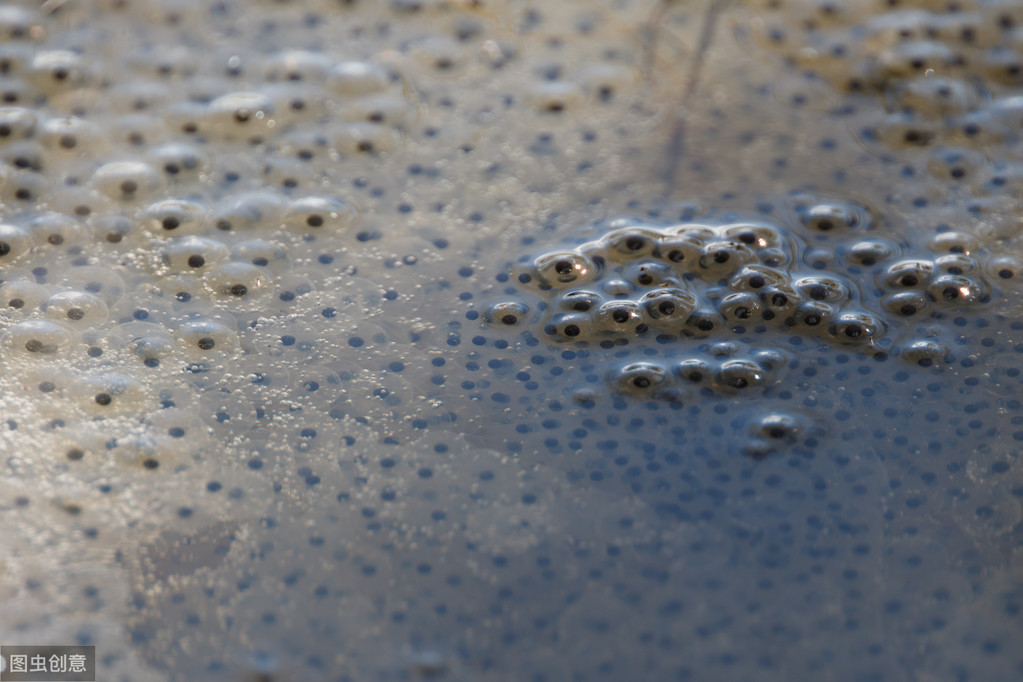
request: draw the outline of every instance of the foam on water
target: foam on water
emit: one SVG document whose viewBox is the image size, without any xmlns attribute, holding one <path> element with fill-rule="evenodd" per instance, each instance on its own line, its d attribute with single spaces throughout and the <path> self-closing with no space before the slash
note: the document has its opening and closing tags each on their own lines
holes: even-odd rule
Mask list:
<svg viewBox="0 0 1023 682">
<path fill-rule="evenodd" d="M 623 679 L 1011 680 L 1020 675 L 1020 428 L 1019 183 L 1020 12 L 1012 2 L 733 2 L 723 12 L 692 97 L 703 7 L 647 2 L 474 3 L 456 0 L 189 2 L 102 0 L 0 6 L 0 467 L 0 639 L 9 644 L 96 644 L 101 678 L 110 680 Z"/>
</svg>

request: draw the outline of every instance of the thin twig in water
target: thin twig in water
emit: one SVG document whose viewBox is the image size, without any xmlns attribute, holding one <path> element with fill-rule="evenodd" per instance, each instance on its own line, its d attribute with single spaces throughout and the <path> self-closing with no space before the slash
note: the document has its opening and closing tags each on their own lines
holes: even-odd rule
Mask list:
<svg viewBox="0 0 1023 682">
<path fill-rule="evenodd" d="M 689 102 L 696 90 L 706 54 L 712 43 L 718 18 L 730 0 L 710 0 L 704 15 L 697 48 L 693 53 L 692 57 L 682 90 L 676 104 L 668 148 L 668 163 L 664 177 L 665 189 L 664 198 L 667 199 L 673 191 L 675 180 L 685 148 L 686 121 Z M 670 5 L 674 4 L 679 0 L 661 0 L 661 4 L 654 11 L 650 20 L 660 22 Z M 655 34 L 656 26 L 651 26 L 651 33 Z"/>
</svg>

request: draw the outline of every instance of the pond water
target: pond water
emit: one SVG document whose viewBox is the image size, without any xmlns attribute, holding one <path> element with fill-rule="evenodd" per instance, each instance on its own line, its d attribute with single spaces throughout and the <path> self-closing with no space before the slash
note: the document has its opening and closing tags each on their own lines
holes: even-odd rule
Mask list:
<svg viewBox="0 0 1023 682">
<path fill-rule="evenodd" d="M 1023 676 L 1022 362 L 1023 8 L 1012 0 L 735 0 L 731 2 L 370 0 L 53 0 L 0 4 L 0 642 L 95 645 L 102 680 L 1013 680 Z"/>
</svg>

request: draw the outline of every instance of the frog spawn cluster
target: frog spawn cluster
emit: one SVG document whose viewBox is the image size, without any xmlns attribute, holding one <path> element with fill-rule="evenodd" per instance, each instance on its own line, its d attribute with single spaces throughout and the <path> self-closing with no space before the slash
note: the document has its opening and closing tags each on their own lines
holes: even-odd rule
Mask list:
<svg viewBox="0 0 1023 682">
<path fill-rule="evenodd" d="M 272 605 L 281 625 L 251 638 L 230 627 L 235 644 L 152 669 L 148 665 L 175 646 L 153 646 L 142 663 L 119 648 L 129 627 L 136 645 L 145 639 L 125 617 L 130 592 L 164 595 L 178 611 L 173 637 L 216 642 L 222 618 L 197 616 L 215 601 L 190 571 L 208 560 L 215 567 L 243 533 L 265 552 L 269 543 L 237 528 L 267 514 L 308 521 L 309 509 L 277 509 L 278 492 L 306 506 L 315 490 L 379 478 L 395 461 L 381 453 L 447 427 L 469 402 L 431 384 L 437 418 L 416 416 L 427 377 L 445 382 L 444 356 L 404 343 L 430 330 L 408 324 L 420 282 L 461 281 L 452 263 L 476 265 L 461 249 L 475 237 L 456 216 L 501 214 L 491 200 L 462 201 L 463 181 L 480 183 L 477 157 L 495 157 L 494 127 L 520 145 L 542 119 L 548 140 L 564 145 L 592 122 L 593 105 L 610 114 L 636 81 L 630 62 L 608 55 L 610 40 L 574 41 L 569 55 L 551 46 L 527 49 L 509 7 L 495 16 L 455 2 L 309 2 L 298 11 L 287 3 L 102 0 L 97 3 L 7 3 L 0 11 L 0 348 L 5 411 L 0 440 L 8 473 L 0 479 L 0 514 L 9 533 L 0 567 L 3 634 L 95 643 L 104 650 L 100 673 L 119 680 L 188 676 L 225 678 L 283 671 L 320 680 L 313 652 L 336 651 L 336 637 L 284 619 L 290 607 Z M 428 509 L 399 511 L 405 519 L 437 525 L 459 503 L 448 476 L 423 468 L 365 496 L 394 510 L 428 481 L 442 485 Z M 242 650 L 284 649 L 285 627 L 304 640 L 308 661 L 253 666 Z M 394 633 L 348 668 L 370 671 L 384 663 L 410 675 L 407 663 L 394 659 Z M 290 587 L 289 545 L 307 568 L 312 545 L 289 531 L 272 558 Z M 374 543 L 363 505 L 353 508 L 352 558 Z M 325 464 L 357 441 L 349 457 L 365 458 L 374 471 L 356 477 Z M 262 609 L 238 603 L 229 619 L 270 628 Z M 445 553 L 402 520 L 397 535 L 416 534 L 426 562 Z M 336 549 L 324 546 L 323 582 L 339 585 Z M 507 535 L 477 520 L 474 544 L 482 548 Z M 331 494 L 314 514 L 335 520 L 342 496 Z M 216 551 L 192 553 L 196 532 L 218 538 Z M 141 620 L 164 621 L 164 607 L 131 607 Z M 255 569 L 267 594 L 278 593 L 268 563 Z M 138 566 L 155 544 L 160 550 L 152 576 Z M 297 586 L 294 613 L 307 613 L 305 585 Z M 399 587 L 417 599 L 423 572 Z M 398 600 L 388 576 L 376 594 Z M 460 475 L 467 473 L 463 443 L 454 458 Z M 325 606 L 332 627 L 347 610 Z M 538 525 L 530 522 L 518 530 L 530 543 Z M 524 488 L 522 505 L 542 509 Z M 518 464 L 504 457 L 510 482 Z M 79 577 L 86 564 L 95 567 L 96 577 Z M 582 151 L 595 158 L 607 143 Z M 504 480 L 489 470 L 481 480 Z"/>
<path fill-rule="evenodd" d="M 405 166 L 397 153 L 386 158 L 361 150 L 358 154 L 341 154 L 332 135 L 323 133 L 322 121 L 302 119 L 302 125 L 292 125 L 317 99 L 318 80 L 291 71 L 283 82 L 274 83 L 310 97 L 304 109 L 276 109 L 274 119 L 279 123 L 257 146 L 248 125 L 259 121 L 224 121 L 239 133 L 204 130 L 202 105 L 232 92 L 271 92 L 277 86 L 260 81 L 280 78 L 262 70 L 263 60 L 276 60 L 281 44 L 316 51 L 343 50 L 348 58 L 366 59 L 382 48 L 401 47 L 404 27 L 393 21 L 387 5 L 407 11 L 417 33 L 437 33 L 445 18 L 458 14 L 453 8 L 478 4 L 446 0 L 385 3 L 314 0 L 311 3 L 281 2 L 276 0 L 239 3 L 165 2 L 163 0 L 99 0 L 99 3 L 64 3 L 58 20 L 47 25 L 54 32 L 72 23 L 66 13 L 95 13 L 94 29 L 70 36 L 62 43 L 72 47 L 79 61 L 99 65 L 99 33 L 119 25 L 125 12 L 134 13 L 137 31 L 120 32 L 123 41 L 110 41 L 113 60 L 98 69 L 112 84 L 109 101 L 132 104 L 123 94 L 169 93 L 169 101 L 193 100 L 191 111 L 175 110 L 175 119 L 163 119 L 163 105 L 129 113 L 119 103 L 109 115 L 89 107 L 98 90 L 91 87 L 71 96 L 55 96 L 41 106 L 39 93 L 16 76 L 2 82 L 4 98 L 23 92 L 27 98 L 14 103 L 19 109 L 39 106 L 35 111 L 44 117 L 53 111 L 85 107 L 76 117 L 95 123 L 116 139 L 109 146 L 105 135 L 98 148 L 109 151 L 109 158 L 94 154 L 97 163 L 143 157 L 147 165 L 169 176 L 165 193 L 141 201 L 145 205 L 164 197 L 208 200 L 215 227 L 238 191 L 256 188 L 261 194 L 277 195 L 269 190 L 272 185 L 289 198 L 323 193 L 326 185 L 339 189 L 346 196 L 359 192 L 358 205 L 370 205 L 363 223 L 372 221 L 374 212 L 385 214 L 390 229 L 381 229 L 382 238 L 365 245 L 350 233 L 347 256 L 338 255 L 332 268 L 319 261 L 321 253 L 334 252 L 324 245 L 323 232 L 274 232 L 271 226 L 256 227 L 243 219 L 227 221 L 238 233 L 217 229 L 195 235 L 224 243 L 233 258 L 242 238 L 256 238 L 278 246 L 287 257 L 279 260 L 274 250 L 250 255 L 268 264 L 252 263 L 282 277 L 273 281 L 273 290 L 250 291 L 243 295 L 208 292 L 202 277 L 188 271 L 164 274 L 164 258 L 150 252 L 166 242 L 158 240 L 136 250 L 131 243 L 143 234 L 133 219 L 138 195 L 111 197 L 95 190 L 90 174 L 76 170 L 77 186 L 64 184 L 70 175 L 48 157 L 30 174 L 11 170 L 11 176 L 38 184 L 10 188 L 13 207 L 61 211 L 92 225 L 86 208 L 94 214 L 119 213 L 111 219 L 112 229 L 94 232 L 97 248 L 59 258 L 55 246 L 45 247 L 11 271 L 22 280 L 38 281 L 27 273 L 45 265 L 52 273 L 43 284 L 61 285 L 64 266 L 81 257 L 97 257 L 108 266 L 107 254 L 132 260 L 140 272 L 115 270 L 128 289 L 102 328 L 153 329 L 134 314 L 149 313 L 149 323 L 160 327 L 172 343 L 168 359 L 161 359 L 157 367 L 179 369 L 175 333 L 189 305 L 231 327 L 235 325 L 246 355 L 225 357 L 219 374 L 253 372 L 248 394 L 235 391 L 213 408 L 211 400 L 222 396 L 215 382 L 216 367 L 189 361 L 188 381 L 215 390 L 146 392 L 152 407 L 164 407 L 152 415 L 152 428 L 140 435 L 140 444 L 158 432 L 168 436 L 159 449 L 169 457 L 156 470 L 102 469 L 117 452 L 107 452 L 104 439 L 89 441 L 68 433 L 67 447 L 48 450 L 53 470 L 61 467 L 105 488 L 83 497 L 51 493 L 52 470 L 33 470 L 1 483 L 0 500 L 14 500 L 18 513 L 1 503 L 7 529 L 31 529 L 33 539 L 48 533 L 68 540 L 66 553 L 33 544 L 30 552 L 14 540 L 14 566 L 9 561 L 0 569 L 0 599 L 6 612 L 0 628 L 38 641 L 72 641 L 97 631 L 84 626 L 101 618 L 124 627 L 111 628 L 110 637 L 96 641 L 111 666 L 125 658 L 119 643 L 130 639 L 150 662 L 159 662 L 161 671 L 139 665 L 139 672 L 129 676 L 119 667 L 114 679 L 163 679 L 167 670 L 177 670 L 176 679 L 278 679 L 298 675 L 304 679 L 338 678 L 332 662 L 340 655 L 353 662 L 350 679 L 393 679 L 419 676 L 495 679 L 518 673 L 527 677 L 605 679 L 626 677 L 643 669 L 649 678 L 719 676 L 722 665 L 738 670 L 733 660 L 743 667 L 743 675 L 780 678 L 783 672 L 755 671 L 756 657 L 766 655 L 794 661 L 788 671 L 796 670 L 804 657 L 819 661 L 813 653 L 834 647 L 834 635 L 828 634 L 786 646 L 782 640 L 764 638 L 754 622 L 748 631 L 733 610 L 747 605 L 809 603 L 819 594 L 852 594 L 851 582 L 820 582 L 850 569 L 876 576 L 875 559 L 888 549 L 879 540 L 882 530 L 893 535 L 891 548 L 909 555 L 897 524 L 874 523 L 870 514 L 880 514 L 878 502 L 893 489 L 880 465 L 873 468 L 877 485 L 869 480 L 869 493 L 857 495 L 847 468 L 829 468 L 826 447 L 814 450 L 818 454 L 811 473 L 829 485 L 826 499 L 818 492 L 803 504 L 792 494 L 812 490 L 794 466 L 782 486 L 747 484 L 748 475 L 733 467 L 744 458 L 703 458 L 700 449 L 703 444 L 716 453 L 725 439 L 710 429 L 723 425 L 710 406 L 688 405 L 689 410 L 705 407 L 700 418 L 686 419 L 683 437 L 649 419 L 642 428 L 632 425 L 651 405 L 630 401 L 620 427 L 611 425 L 618 412 L 594 410 L 597 422 L 606 418 L 610 434 L 636 450 L 591 464 L 559 486 L 556 472 L 531 471 L 529 453 L 550 452 L 546 460 L 569 467 L 582 462 L 577 452 L 545 450 L 545 440 L 579 438 L 579 452 L 598 450 L 600 428 L 594 427 L 586 438 L 574 434 L 571 418 L 547 424 L 558 416 L 551 408 L 522 415 L 522 421 L 536 422 L 538 448 L 527 445 L 524 455 L 510 456 L 480 448 L 480 439 L 471 443 L 450 441 L 450 465 L 421 468 L 411 450 L 441 452 L 439 438 L 426 445 L 422 436 L 412 448 L 404 440 L 392 450 L 378 443 L 380 420 L 361 406 L 355 411 L 372 425 L 342 428 L 315 406 L 325 407 L 324 391 L 333 371 L 347 376 L 331 358 L 342 358 L 366 373 L 373 390 L 397 393 L 402 381 L 409 383 L 408 395 L 420 395 L 429 375 L 412 367 L 417 362 L 430 366 L 423 343 L 419 348 L 397 348 L 391 342 L 384 353 L 411 366 L 403 371 L 377 371 L 355 343 L 374 344 L 377 332 L 358 331 L 358 338 L 344 339 L 353 321 L 344 311 L 328 318 L 324 306 L 337 304 L 333 291 L 351 291 L 354 279 L 344 277 L 345 262 L 356 262 L 362 275 L 407 296 L 414 288 L 412 267 L 387 282 L 372 270 L 374 257 L 391 255 L 377 247 L 389 238 L 407 241 L 413 229 L 431 238 L 443 236 L 451 241 L 435 280 L 464 285 L 464 293 L 473 293 L 480 281 L 453 272 L 452 260 L 476 267 L 481 276 L 493 274 L 484 250 L 485 267 L 460 249 L 474 241 L 464 226 L 459 230 L 451 219 L 456 213 L 435 216 L 429 206 L 448 199 L 440 181 L 425 182 L 440 153 L 465 141 L 479 145 L 476 154 L 464 152 L 472 172 L 448 168 L 441 179 L 464 195 L 480 196 L 478 208 L 487 216 L 477 227 L 495 233 L 503 227 L 494 196 L 467 190 L 513 177 L 535 177 L 524 171 L 521 159 L 503 158 L 504 169 L 495 179 L 479 172 L 480 157 L 489 158 L 499 145 L 493 142 L 494 128 L 513 131 L 508 138 L 527 146 L 532 136 L 523 136 L 521 128 L 534 132 L 538 121 L 554 132 L 550 158 L 561 163 L 555 176 L 559 190 L 572 183 L 588 186 L 580 198 L 601 196 L 591 174 L 582 174 L 580 152 L 604 174 L 620 158 L 611 137 L 612 125 L 642 131 L 642 118 L 620 112 L 609 124 L 593 118 L 595 101 L 603 102 L 605 89 L 621 95 L 623 88 L 597 87 L 598 97 L 581 97 L 560 85 L 536 88 L 543 96 L 529 102 L 541 118 L 515 115 L 477 129 L 473 81 L 464 79 L 475 42 L 458 43 L 462 54 L 430 61 L 431 49 L 423 49 L 423 68 L 417 73 L 437 76 L 429 105 L 421 112 L 465 130 L 464 138 L 437 140 L 427 147 L 425 131 L 401 152 L 415 151 L 424 168 L 417 188 L 403 186 Z M 501 92 L 518 93 L 553 71 L 523 75 L 522 61 L 540 55 L 565 63 L 564 73 L 573 73 L 572 64 L 593 64 L 599 51 L 609 51 L 612 40 L 555 35 L 561 55 L 536 49 L 507 31 L 523 17 L 510 15 L 508 8 L 525 8 L 529 3 L 485 3 L 483 10 L 500 18 L 500 35 L 483 33 L 500 44 L 487 45 L 486 54 L 507 62 L 503 71 L 487 72 L 487 82 L 519 69 L 513 80 L 505 77 Z M 90 345 L 71 348 L 52 366 L 41 357 L 13 354 L 5 387 L 23 383 L 33 394 L 20 402 L 45 410 L 63 387 L 61 370 L 88 362 L 90 347 L 105 351 L 95 360 L 142 379 L 147 389 L 158 387 L 153 378 L 160 370 L 151 365 L 154 358 L 129 355 L 126 362 L 84 333 Z M 847 522 L 858 524 L 855 541 L 870 549 L 860 559 L 844 551 L 849 548 L 840 544 L 831 563 L 818 562 L 817 554 L 792 552 L 793 562 L 774 584 L 779 587 L 767 591 L 760 582 L 749 580 L 748 566 L 757 566 L 763 542 L 756 549 L 742 546 L 743 536 L 734 532 L 736 517 L 745 526 L 777 533 L 760 520 L 783 514 L 782 523 L 793 522 L 793 533 L 781 530 L 779 545 L 797 547 L 802 538 L 849 537 Z M 114 544 L 129 561 L 138 550 L 151 557 L 152 573 L 138 583 L 110 562 L 97 566 L 96 575 L 79 578 L 97 527 L 100 541 Z M 238 414 L 264 406 L 272 413 L 301 407 L 303 412 L 271 429 L 278 437 L 258 455 L 234 445 L 236 437 L 264 421 L 258 414 L 250 418 Z M 452 387 L 443 400 L 459 417 L 458 429 L 482 413 L 487 438 L 493 442 L 499 410 L 487 411 L 477 391 Z M 188 480 L 199 485 L 185 489 L 174 467 L 166 466 L 198 430 L 213 429 L 211 457 L 193 470 Z M 844 616 L 879 613 L 888 595 L 900 596 L 892 579 L 887 590 L 863 589 L 876 603 L 844 599 L 834 627 L 817 628 L 820 634 L 841 630 Z M 878 661 L 866 647 L 865 637 L 842 636 L 849 659 L 858 658 L 846 669 L 846 661 L 830 661 L 831 670 L 863 670 L 855 666 L 864 658 L 882 668 L 899 654 L 889 654 Z M 491 363 L 509 357 L 522 360 L 494 345 L 471 346 L 479 357 L 461 352 L 468 342 L 447 353 L 448 369 L 456 360 L 478 360 L 484 375 Z M 735 429 L 765 442 L 785 444 L 796 438 L 786 422 L 767 421 L 765 432 L 758 421 Z M 163 151 L 149 159 L 150 145 L 164 141 L 165 136 L 202 153 L 197 165 L 186 155 L 179 163 L 162 163 Z M 613 477 L 637 487 L 619 486 L 580 505 L 582 488 L 600 488 L 596 478 L 586 478 L 607 464 Z M 607 152 L 602 156 L 563 144 L 568 132 L 575 133 L 582 120 L 598 133 L 599 144 L 586 143 Z M 692 656 L 686 641 L 670 640 L 677 632 L 712 632 L 728 619 L 732 624 L 702 641 L 707 645 L 703 662 Z M 394 332 L 408 329 L 387 304 L 366 303 L 365 308 L 379 312 L 372 321 Z M 546 4 L 535 22 L 536 32 L 549 35 L 558 30 L 556 12 L 562 3 Z M 167 536 L 152 544 L 136 524 L 120 535 L 116 517 L 158 526 Z M 280 402 L 265 400 L 288 384 L 322 388 L 297 401 L 293 395 Z M 541 212 L 528 210 L 532 189 L 525 194 L 516 188 L 503 194 L 513 201 L 514 218 Z M 678 565 L 663 571 L 673 560 L 660 554 L 639 556 L 630 546 L 678 548 Z M 180 35 L 191 35 L 217 53 L 198 60 L 198 52 L 180 48 Z M 705 197 L 743 186 L 733 176 L 707 173 L 716 185 Z M 569 369 L 564 357 L 572 348 L 554 344 L 544 368 Z M 685 355 L 704 360 L 712 371 L 733 357 L 686 349 Z M 335 471 L 331 459 L 338 456 L 338 443 L 364 458 Z M 649 3 L 637 3 L 639 16 L 624 27 L 629 32 L 626 54 L 634 48 L 634 29 L 645 18 Z M 10 443 L 39 442 L 27 422 L 11 433 Z M 933 641 L 904 640 L 887 650 L 936 649 Z M 937 494 L 911 519 L 942 512 L 941 501 L 948 496 Z M 951 566 L 959 543 L 947 543 L 950 561 L 925 555 L 924 566 Z M 675 456 L 657 457 L 641 448 L 655 443 L 679 447 Z M 707 499 L 689 503 L 677 481 L 679 474 L 693 480 L 692 492 Z M 422 301 L 428 318 L 445 295 L 433 287 Z M 802 626 L 791 608 L 775 609 L 781 627 Z M 93 397 L 100 392 L 82 393 L 82 403 L 93 411 L 124 404 L 116 398 L 104 408 Z M 368 39 L 352 50 L 344 29 L 357 26 Z M 155 505 L 165 499 L 164 491 L 177 486 L 185 493 L 177 505 Z M 238 492 L 247 500 L 263 497 L 255 510 L 231 508 Z M 411 213 L 386 213 L 399 190 Z M 532 395 L 545 398 L 562 387 L 559 382 L 541 383 Z M 110 418 L 90 423 L 105 436 L 121 424 Z M 127 52 L 133 35 L 151 45 L 142 55 Z M 443 105 L 435 84 L 446 80 L 454 106 Z M 770 476 L 780 467 L 780 459 L 753 468 L 757 475 Z M 365 174 L 371 179 L 366 189 L 347 189 L 349 180 Z M 528 387 L 512 393 L 512 412 L 530 395 Z M 28 164 L 19 170 L 30 170 L 38 159 L 11 155 L 6 162 Z M 407 402 L 394 410 L 399 419 L 413 429 Z M 891 438 L 907 431 L 903 418 L 889 422 Z M 707 533 L 698 544 L 716 549 L 695 555 L 694 531 Z M 185 283 L 198 288 L 188 303 L 177 299 Z M 880 420 L 879 410 L 857 412 L 855 421 Z M 842 505 L 843 514 L 812 516 L 826 506 Z M 232 38 L 238 32 L 259 32 L 250 45 Z M 919 577 L 918 561 L 893 575 Z M 988 627 L 1000 627 L 1004 621 L 991 622 L 994 606 L 981 612 Z M 401 664 L 406 642 L 411 642 L 413 667 Z M 532 233 L 531 227 L 519 222 L 510 239 Z M 226 21 L 209 15 L 225 5 L 233 13 Z M 872 378 L 893 389 L 882 365 Z M 682 501 L 686 514 L 676 523 L 671 506 Z M 324 285 L 322 296 L 302 294 L 310 284 Z M 537 528 L 555 522 L 560 532 L 544 536 Z M 970 488 L 972 506 L 957 517 L 972 516 L 978 489 Z M 283 492 L 268 493 L 270 477 L 284 485 Z M 932 611 L 935 618 L 961 620 L 944 609 Z M 939 678 L 946 670 L 939 659 L 928 668 Z M 301 315 L 285 305 L 293 294 L 302 307 Z M 332 598 L 339 592 L 349 593 L 360 605 Z M 76 138 L 83 151 L 95 127 Z M 239 519 L 262 519 L 237 533 Z M 606 368 L 606 353 L 594 352 L 598 368 Z M 723 571 L 719 557 L 741 557 Z M 910 619 L 896 621 L 898 627 L 932 622 Z M 785 187 L 805 181 L 805 176 L 787 176 Z M 680 536 L 661 535 L 666 526 L 679 527 Z M 909 482 L 909 475 L 887 467 L 897 480 Z M 593 11 L 594 2 L 563 3 Z M 23 198 L 14 196 L 18 189 L 41 190 Z M 967 452 L 972 446 L 968 438 L 954 441 Z M 577 200 L 568 190 L 558 207 Z M 805 589 L 783 590 L 782 583 L 805 585 Z M 53 512 L 48 504 L 52 497 L 64 503 Z M 620 491 L 642 496 L 634 505 Z M 588 40 L 596 46 L 591 57 L 583 51 Z M 647 635 L 643 630 L 655 622 L 658 635 Z M 97 279 L 68 285 L 78 291 Z M 420 495 L 424 504 L 411 503 L 408 493 Z M 840 376 L 818 385 L 842 385 Z M 508 660 L 527 662 L 508 671 Z M 351 503 L 342 504 L 342 493 L 351 491 Z M 356 11 L 371 17 L 360 26 Z M 444 337 L 428 341 L 445 349 Z M 69 615 L 63 605 L 71 603 L 78 613 Z M 13 607 L 7 586 L 16 586 Z M 903 497 L 888 498 L 893 510 Z M 370 192 L 380 190 L 388 193 L 376 200 Z M 468 463 L 479 456 L 480 472 Z M 98 91 L 98 100 L 108 100 L 106 89 Z M 19 597 L 30 593 L 33 597 L 19 606 Z M 756 569 L 766 579 L 772 567 Z M 683 602 L 682 620 L 672 620 Z M 449 484 L 463 485 L 464 492 L 454 492 Z M 634 587 L 623 594 L 619 588 L 627 582 Z M 793 390 L 798 402 L 808 391 Z M 344 14 L 339 31 L 334 14 Z M 762 508 L 743 507 L 742 498 Z M 505 45 L 519 48 L 514 59 Z M 936 487 L 946 483 L 939 469 Z M 637 169 L 634 161 L 626 163 L 630 174 Z M 526 587 L 542 581 L 543 591 Z M 231 556 L 218 566 L 225 548 Z M 629 480 L 625 467 L 638 470 Z M 339 631 L 347 644 L 338 649 Z M 188 649 L 187 659 L 172 653 Z M 171 26 L 172 15 L 180 17 L 177 27 Z M 951 590 L 953 604 L 962 592 Z M 241 200 L 241 206 L 253 206 L 251 199 Z M 185 411 L 201 400 L 198 411 Z M 32 27 L 14 31 L 27 36 Z M 977 416 L 990 419 L 994 409 Z M 734 413 L 748 406 L 728 406 Z M 536 542 L 534 552 L 521 547 Z M 193 132 L 182 129 L 195 121 Z M 322 340 L 341 339 L 335 346 Z M 461 299 L 456 314 L 465 312 Z M 457 530 L 469 526 L 468 536 Z"/>
<path fill-rule="evenodd" d="M 121 414 L 120 408 L 138 411 L 142 383 L 130 374 L 147 373 L 146 380 L 172 375 L 183 367 L 223 362 L 239 350 L 240 338 L 236 313 L 276 298 L 281 306 L 310 290 L 284 276 L 292 268 L 288 245 L 279 240 L 254 239 L 251 228 L 278 227 L 283 234 L 329 235 L 348 228 L 356 212 L 344 201 L 314 196 L 292 199 L 270 193 L 230 197 L 215 209 L 194 201 L 171 199 L 140 205 L 126 216 L 69 217 L 55 212 L 26 211 L 12 215 L 0 228 L 0 262 L 4 276 L 0 296 L 5 310 L 3 340 L 9 356 L 23 362 L 84 361 L 88 366 L 78 383 L 102 387 L 81 406 L 93 416 Z M 83 250 L 99 240 L 156 275 L 150 292 L 130 291 L 134 273 L 126 267 L 110 268 L 89 265 Z M 48 269 L 36 266 L 42 256 L 52 261 Z M 69 269 L 53 268 L 52 264 L 70 260 Z M 62 391 L 51 391 L 51 399 L 66 394 Z"/>
<path fill-rule="evenodd" d="M 743 338 L 778 331 L 884 358 L 893 353 L 925 367 L 942 361 L 950 351 L 939 339 L 917 337 L 913 324 L 956 310 L 965 310 L 992 300 L 993 283 L 1013 285 L 1019 278 L 1019 264 L 1010 257 L 981 252 L 974 237 L 946 229 L 915 248 L 893 238 L 872 236 L 877 212 L 857 203 L 798 192 L 788 197 L 793 226 L 762 218 L 754 220 L 708 219 L 665 226 L 625 220 L 614 222 L 605 236 L 570 249 L 552 251 L 519 264 L 514 275 L 520 285 L 546 297 L 532 313 L 528 302 L 517 299 L 498 302 L 485 311 L 484 320 L 499 327 L 535 323 L 535 334 L 552 342 L 593 345 L 609 350 L 645 341 L 671 345 L 706 338 Z M 692 359 L 671 366 L 647 360 L 622 364 L 608 377 L 616 387 L 630 393 L 670 399 L 678 397 Z M 715 371 L 699 370 L 696 375 L 716 377 L 710 385 L 724 394 L 767 384 L 782 360 L 774 356 L 767 362 L 753 356 L 730 360 Z"/>
<path fill-rule="evenodd" d="M 638 396 L 681 402 L 693 395 L 728 395 L 761 389 L 781 381 L 788 358 L 781 352 L 773 349 L 756 349 L 744 354 L 736 343 L 724 341 L 698 347 L 697 353 L 666 366 L 663 362 L 637 361 L 620 367 L 612 375 L 613 383 L 621 392 Z"/>
<path fill-rule="evenodd" d="M 969 213 L 1003 225 L 999 228 L 1015 233 L 1015 225 L 1003 216 L 1014 211 L 1014 196 L 1020 188 L 1021 162 L 1017 146 L 1023 110 L 1019 96 L 1023 80 L 1023 10 L 1014 0 L 987 0 L 836 3 L 828 0 L 763 0 L 752 5 L 758 15 L 749 17 L 751 30 L 760 43 L 808 76 L 808 85 L 821 80 L 849 98 L 843 101 L 826 92 L 797 93 L 792 104 L 827 108 L 853 119 L 863 141 L 885 153 L 897 152 L 904 158 L 915 158 L 953 193 L 960 193 Z M 853 104 L 869 97 L 881 105 L 861 108 Z M 918 203 L 931 197 L 912 196 Z"/>
</svg>

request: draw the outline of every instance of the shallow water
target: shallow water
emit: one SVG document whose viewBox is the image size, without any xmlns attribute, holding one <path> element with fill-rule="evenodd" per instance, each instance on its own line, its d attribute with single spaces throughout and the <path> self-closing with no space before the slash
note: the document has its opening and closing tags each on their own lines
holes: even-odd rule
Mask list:
<svg viewBox="0 0 1023 682">
<path fill-rule="evenodd" d="M 651 36 L 652 2 L 200 2 L 54 1 L 0 6 L 0 161 L 4 427 L 0 431 L 0 640 L 10 644 L 96 644 L 102 680 L 637 679 L 1011 680 L 1021 675 L 1021 557 L 1019 207 L 1023 13 L 1013 2 L 733 2 L 721 14 L 694 93 L 684 98 L 704 18 L 701 2 L 669 7 Z"/>
</svg>

